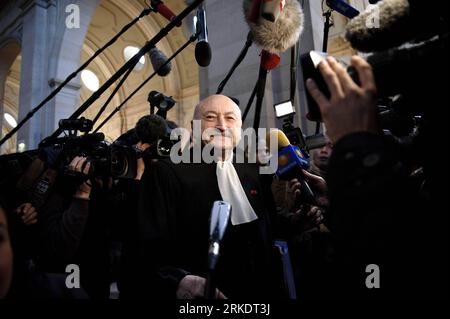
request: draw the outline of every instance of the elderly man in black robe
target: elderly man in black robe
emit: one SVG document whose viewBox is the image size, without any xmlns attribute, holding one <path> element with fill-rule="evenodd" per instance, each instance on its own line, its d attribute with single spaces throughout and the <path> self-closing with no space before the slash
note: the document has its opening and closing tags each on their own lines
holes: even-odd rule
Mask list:
<svg viewBox="0 0 450 319">
<path fill-rule="evenodd" d="M 218 298 L 270 298 L 279 296 L 281 280 L 274 266 L 274 247 L 270 227 L 270 219 L 275 210 L 269 185 L 265 185 L 256 164 L 246 163 L 237 163 L 233 156 L 233 151 L 239 141 L 242 123 L 239 107 L 228 97 L 221 95 L 213 95 L 202 101 L 195 110 L 194 120 L 201 120 L 201 129 L 204 134 L 209 130 L 216 130 L 221 134 L 210 136 L 202 135 L 202 147 L 209 145 L 219 150 L 217 159 L 211 163 L 173 163 L 169 158 L 148 164 L 142 180 L 142 188 L 139 217 L 143 273 L 142 284 L 146 285 L 150 298 L 202 298 L 206 279 L 210 214 L 214 201 L 225 200 L 231 203 L 232 209 L 230 221 L 221 246 L 221 254 L 215 274 Z"/>
</svg>

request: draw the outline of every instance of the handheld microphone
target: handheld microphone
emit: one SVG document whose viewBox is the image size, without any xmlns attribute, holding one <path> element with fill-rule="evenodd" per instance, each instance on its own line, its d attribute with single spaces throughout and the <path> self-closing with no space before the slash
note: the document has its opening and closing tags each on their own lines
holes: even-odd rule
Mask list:
<svg viewBox="0 0 450 319">
<path fill-rule="evenodd" d="M 198 7 L 197 13 L 197 24 L 196 28 L 199 33 L 198 40 L 195 47 L 195 57 L 198 64 L 203 67 L 209 66 L 211 59 L 212 55 L 210 46 L 208 42 L 208 36 L 207 25 L 206 12 L 203 4 Z"/>
<path fill-rule="evenodd" d="M 219 257 L 220 249 L 220 244 L 222 240 L 229 221 L 231 209 L 231 205 L 224 201 L 215 201 L 211 210 L 209 239 L 208 264 L 208 270 L 214 270 L 216 266 Z"/>
<path fill-rule="evenodd" d="M 301 195 L 306 202 L 313 205 L 317 205 L 313 192 L 303 177 L 299 177 L 300 169 L 309 169 L 309 159 L 299 147 L 290 144 L 289 140 L 281 130 L 272 130 L 266 134 L 266 138 L 267 144 L 270 144 L 270 140 L 272 135 L 276 136 L 278 143 L 278 165 L 276 173 L 275 173 L 278 178 L 285 180 L 290 180 L 294 178 L 298 179 L 301 185 L 300 191 Z"/>
<path fill-rule="evenodd" d="M 213 277 L 213 273 L 216 267 L 220 253 L 220 244 L 222 240 L 228 224 L 230 217 L 231 209 L 231 205 L 224 201 L 215 201 L 212 208 L 211 212 L 210 223 L 209 240 L 208 263 L 207 267 L 208 273 L 206 282 L 205 287 L 205 298 L 209 299 L 213 299 L 215 295 L 215 287 Z"/>
<path fill-rule="evenodd" d="M 151 0 L 151 6 L 154 10 L 154 11 L 159 13 L 169 21 L 171 21 L 176 18 L 176 16 L 173 12 L 173 11 L 168 8 L 161 0 Z M 181 21 L 175 26 L 179 27 L 183 24 L 182 23 Z"/>
<path fill-rule="evenodd" d="M 243 3 L 244 16 L 249 26 L 255 42 L 263 49 L 272 53 L 276 53 L 283 52 L 294 46 L 297 42 L 303 29 L 303 12 L 298 0 L 286 0 L 283 8 L 279 13 L 278 18 L 273 22 L 262 18 L 260 20 L 261 14 L 258 9 L 263 7 L 265 0 L 244 0 Z"/>
<path fill-rule="evenodd" d="M 168 59 L 167 57 L 162 51 L 155 47 L 152 47 L 148 52 L 151 63 L 153 67 L 154 71 L 156 71 L 159 76 L 167 76 L 171 71 L 172 67 L 171 62 L 165 64 Z M 160 67 L 163 66 L 162 68 Z"/>
<path fill-rule="evenodd" d="M 360 12 L 358 10 L 351 6 L 347 3 L 341 0 L 327 0 L 326 3 L 330 8 L 338 12 L 348 18 L 351 19 L 359 15 Z"/>
</svg>

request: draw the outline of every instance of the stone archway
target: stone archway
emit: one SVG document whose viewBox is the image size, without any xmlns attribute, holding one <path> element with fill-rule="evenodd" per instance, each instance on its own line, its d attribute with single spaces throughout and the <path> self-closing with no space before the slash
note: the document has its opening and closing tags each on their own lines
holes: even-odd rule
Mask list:
<svg viewBox="0 0 450 319">
<path fill-rule="evenodd" d="M 0 48 L 0 129 L 1 127 L 0 136 L 3 137 L 11 129 L 8 124 L 4 120 L 4 113 L 6 112 L 14 116 L 17 121 L 18 116 L 18 87 L 20 75 L 14 73 L 10 76 L 13 64 L 17 65 L 18 58 L 21 50 L 20 43 L 16 38 L 10 38 L 3 43 L 3 44 Z M 3 145 L 0 152 L 1 154 L 14 152 L 16 147 L 16 138 L 14 137 Z M 6 101 L 5 94 L 5 90 L 11 98 Z M 8 81 L 8 87 L 6 86 Z M 15 94 L 17 96 L 11 96 Z M 19 69 L 20 71 L 20 64 Z"/>
<path fill-rule="evenodd" d="M 149 92 L 155 90 L 174 97 L 179 103 L 168 113 L 168 118 L 184 126 L 190 122 L 195 105 L 198 101 L 198 67 L 194 61 L 193 45 L 172 61 L 172 72 L 166 77 L 156 76 L 150 81 L 132 98 L 123 106 L 119 114 L 115 115 L 102 129 L 107 137 L 114 139 L 127 130 L 133 127 L 138 119 L 149 112 L 149 106 L 147 98 Z M 112 38 L 122 27 L 139 15 L 144 8 L 144 1 L 137 1 L 103 0 L 99 4 L 93 16 L 85 38 L 81 55 L 81 61 L 85 61 L 108 40 Z M 124 47 L 129 46 L 142 47 L 145 43 L 160 31 L 168 22 L 158 14 L 152 13 L 142 19 L 123 35 L 110 47 L 94 60 L 88 69 L 95 73 L 102 84 L 126 62 L 123 53 Z M 146 61 L 142 70 L 138 71 L 133 71 L 103 113 L 97 125 L 137 88 L 153 71 L 149 58 L 145 56 Z M 175 28 L 164 38 L 156 46 L 168 56 L 172 55 L 187 39 L 181 29 Z M 111 93 L 115 85 L 113 85 L 85 112 L 84 116 L 92 119 Z M 165 1 L 176 12 L 183 10 L 185 6 L 181 1 Z M 80 90 L 80 102 L 85 101 L 92 93 L 82 84 Z"/>
<path fill-rule="evenodd" d="M 52 90 L 65 80 L 67 76 L 77 69 L 81 65 L 80 56 L 84 43 L 85 38 L 91 21 L 100 0 L 79 0 L 75 1 L 61 1 L 61 7 L 57 10 L 64 12 L 63 7 L 68 4 L 76 4 L 80 9 L 80 28 L 64 28 L 56 32 L 56 37 L 55 46 L 53 50 L 54 63 L 50 63 L 50 70 L 51 78 L 49 82 Z M 46 116 L 49 120 L 53 129 L 57 128 L 60 119 L 69 117 L 79 105 L 80 97 L 80 78 L 79 75 L 66 85 L 60 92 L 49 104 Z M 66 15 L 61 15 L 57 24 L 62 25 L 65 23 Z"/>
</svg>

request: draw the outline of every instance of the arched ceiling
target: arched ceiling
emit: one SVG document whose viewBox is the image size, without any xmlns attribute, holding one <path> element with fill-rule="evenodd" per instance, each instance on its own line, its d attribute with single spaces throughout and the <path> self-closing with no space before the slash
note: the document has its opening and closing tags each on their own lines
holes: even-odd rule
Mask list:
<svg viewBox="0 0 450 319">
<path fill-rule="evenodd" d="M 3 108 L 4 113 L 8 113 L 13 116 L 16 121 L 18 120 L 19 91 L 20 85 L 20 76 L 21 58 L 21 54 L 18 54 L 7 73 L 4 89 Z M 2 146 L 2 153 L 10 153 L 15 152 L 16 146 L 16 141 L 17 137 L 13 136 L 3 148 Z M 2 128 L 3 132 L 3 136 L 11 130 L 10 126 L 4 119 Z"/>
<path fill-rule="evenodd" d="M 149 114 L 148 93 L 153 90 L 159 91 L 178 100 L 184 98 L 183 90 L 192 91 L 193 86 L 198 88 L 198 68 L 194 56 L 194 45 L 189 45 L 172 63 L 172 71 L 168 76 L 163 78 L 156 76 L 151 80 L 122 108 L 121 112 L 108 122 L 102 130 L 112 139 L 116 138 L 127 129 L 132 128 L 138 119 L 145 114 Z M 81 54 L 81 62 L 83 63 L 133 19 L 141 13 L 145 5 L 144 1 L 102 0 L 97 8 L 88 30 Z M 110 47 L 88 66 L 99 78 L 101 85 L 108 79 L 126 62 L 123 56 L 123 51 L 126 46 L 142 47 L 148 40 L 158 33 L 160 29 L 168 23 L 163 17 L 155 13 L 151 13 L 143 18 L 123 35 Z M 153 68 L 147 56 L 143 70 L 133 71 L 110 103 L 97 124 L 99 123 L 133 91 L 146 79 L 153 73 Z M 161 50 L 168 56 L 172 55 L 187 40 L 181 28 L 176 28 L 156 45 Z M 84 116 L 92 119 L 111 93 L 115 85 L 112 85 L 92 107 L 85 112 Z M 164 2 L 176 13 L 180 12 L 186 7 L 183 1 L 168 0 Z M 88 99 L 92 92 L 82 85 L 80 93 L 81 103 Z M 178 122 L 176 109 L 172 109 L 168 114 L 168 118 Z"/>
</svg>

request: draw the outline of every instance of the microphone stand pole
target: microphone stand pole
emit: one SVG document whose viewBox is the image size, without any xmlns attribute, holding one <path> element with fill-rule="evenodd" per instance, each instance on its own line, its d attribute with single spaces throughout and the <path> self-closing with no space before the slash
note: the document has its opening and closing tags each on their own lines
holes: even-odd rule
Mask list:
<svg viewBox="0 0 450 319">
<path fill-rule="evenodd" d="M 294 105 L 294 101 L 296 92 L 296 88 L 297 70 L 298 50 L 298 43 L 291 48 L 291 56 L 290 77 L 290 100 L 293 105 Z"/>
<path fill-rule="evenodd" d="M 208 299 L 216 299 L 215 290 L 216 289 L 215 284 L 214 275 L 213 270 L 208 270 L 206 278 L 205 289 L 205 298 Z"/>
<path fill-rule="evenodd" d="M 325 16 L 324 29 L 323 44 L 322 48 L 322 52 L 326 53 L 327 52 L 328 44 L 329 31 L 331 26 L 334 25 L 330 22 L 332 11 L 333 10 L 327 10 L 327 11 L 323 13 L 324 18 Z M 320 122 L 316 122 L 315 134 L 319 134 L 320 132 Z"/>
<path fill-rule="evenodd" d="M 263 99 L 265 91 L 266 84 L 266 80 L 268 71 L 264 69 L 262 65 L 260 65 L 256 94 L 256 102 L 255 115 L 253 125 L 254 130 L 257 132 L 258 126 L 259 128 L 261 112 Z"/>
<path fill-rule="evenodd" d="M 223 90 L 228 81 L 235 70 L 243 60 L 245 57 L 249 49 L 253 42 L 253 37 L 250 31 L 247 36 L 247 39 L 245 43 L 244 47 L 228 73 L 224 79 L 219 85 L 216 94 L 220 94 Z"/>
<path fill-rule="evenodd" d="M 105 110 L 108 105 L 114 96 L 123 84 L 133 70 L 134 68 L 134 66 L 130 68 L 121 79 L 114 89 L 112 93 L 110 95 L 107 100 L 102 106 L 92 121 L 93 126 L 96 122 L 97 122 L 101 115 Z"/>
<path fill-rule="evenodd" d="M 178 15 L 166 26 L 140 49 L 138 53 L 137 53 L 129 60 L 110 78 L 79 107 L 68 119 L 76 119 L 100 97 L 112 84 L 131 68 L 135 68 L 134 67 L 142 56 L 146 53 L 160 41 L 164 37 L 192 11 L 200 4 L 205 0 L 195 0 Z M 60 135 L 62 131 L 59 127 L 50 137 L 55 138 Z"/>
<path fill-rule="evenodd" d="M 107 48 L 117 41 L 118 38 L 124 33 L 140 19 L 145 16 L 149 14 L 152 10 L 147 8 L 142 11 L 140 15 L 133 20 L 122 28 L 112 39 L 101 48 L 94 53 L 87 61 L 71 74 L 55 89 L 40 103 L 35 107 L 7 134 L 3 138 L 0 142 L 0 146 L 2 145 L 10 138 L 38 111 L 60 91 L 64 87 L 82 70 L 86 68 L 93 60 Z"/>
<path fill-rule="evenodd" d="M 98 132 L 98 130 L 102 127 L 119 111 L 120 111 L 121 107 L 126 103 L 146 84 L 156 75 L 157 75 L 158 71 L 163 68 L 171 61 L 180 53 L 190 44 L 196 41 L 199 35 L 199 32 L 196 33 L 190 37 L 191 38 L 171 56 L 156 70 L 142 83 L 118 106 L 111 112 L 108 116 L 94 131 L 94 133 Z"/>
<path fill-rule="evenodd" d="M 244 111 L 242 118 L 242 122 L 244 122 L 247 116 L 249 111 L 252 104 L 258 88 L 258 81 L 257 81 L 253 90 L 250 97 L 245 110 Z"/>
</svg>

